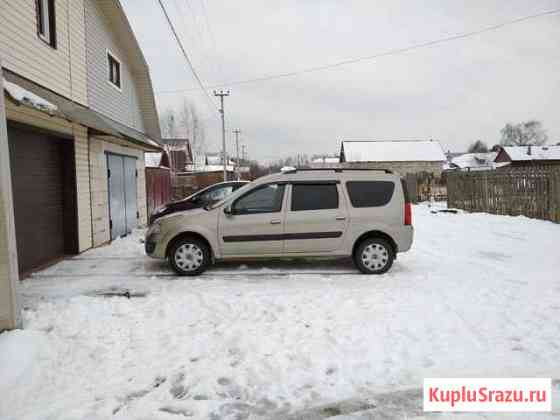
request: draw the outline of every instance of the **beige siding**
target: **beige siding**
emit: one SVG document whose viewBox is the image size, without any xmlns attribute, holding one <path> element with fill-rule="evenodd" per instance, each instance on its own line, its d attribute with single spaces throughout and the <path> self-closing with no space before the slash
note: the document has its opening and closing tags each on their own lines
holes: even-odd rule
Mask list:
<svg viewBox="0 0 560 420">
<path fill-rule="evenodd" d="M 79 239 L 79 251 L 82 252 L 92 247 L 92 227 L 90 189 L 89 163 L 88 129 L 75 123 L 73 127 L 74 132 L 75 150 L 76 179 L 77 199 L 78 237 Z"/>
<path fill-rule="evenodd" d="M 56 0 L 56 9 L 57 49 L 52 48 L 40 39 L 37 34 L 36 9 L 35 0 L 1 0 L 0 5 L 0 55 L 3 59 L 4 67 L 14 72 L 64 96 L 75 100 L 85 105 L 87 100 L 86 95 L 87 90 L 85 76 L 86 72 L 85 59 L 84 20 L 82 0 Z"/>
<path fill-rule="evenodd" d="M 70 64 L 70 72 L 72 91 L 72 99 L 82 104 L 87 105 L 87 74 L 86 51 L 85 14 L 84 5 L 83 0 L 71 0 L 71 7 L 68 8 L 69 32 L 69 45 L 71 61 Z"/>
<path fill-rule="evenodd" d="M 0 96 L 0 330 L 15 328 L 19 322 L 19 317 L 16 297 L 15 284 L 18 278 L 17 269 L 17 257 L 13 211 L 9 154 L 4 103 L 4 95 Z M 0 91 L 3 90 L 2 75 L 1 67 L 2 63 L 0 61 Z"/>
<path fill-rule="evenodd" d="M 137 83 L 129 57 L 128 47 L 117 35 L 116 29 L 111 26 L 113 22 L 110 18 L 95 0 L 85 0 L 86 13 L 88 79 L 88 93 L 89 107 L 123 124 L 142 132 L 145 131 L 140 107 Z M 108 81 L 108 71 L 107 50 L 121 62 L 121 89 L 119 90 Z"/>
<path fill-rule="evenodd" d="M 147 224 L 147 208 L 145 182 L 144 151 L 117 143 L 123 143 L 120 139 L 111 138 L 114 143 L 106 140 L 110 138 L 105 136 L 103 137 L 90 137 L 90 171 L 92 179 L 91 195 L 92 199 L 93 227 L 93 242 L 94 246 L 99 246 L 110 241 L 109 214 L 108 189 L 107 164 L 106 152 L 110 152 L 118 154 L 136 157 L 137 161 L 138 176 L 137 181 L 137 206 L 140 217 L 138 221 L 140 226 Z"/>
</svg>

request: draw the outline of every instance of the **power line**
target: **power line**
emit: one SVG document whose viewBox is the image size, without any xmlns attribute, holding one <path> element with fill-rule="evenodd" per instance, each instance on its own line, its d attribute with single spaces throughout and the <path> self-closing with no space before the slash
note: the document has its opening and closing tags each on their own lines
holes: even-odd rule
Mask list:
<svg viewBox="0 0 560 420">
<path fill-rule="evenodd" d="M 364 61 L 369 61 L 388 56 L 396 55 L 409 52 L 415 50 L 457 40 L 468 38 L 488 32 L 495 31 L 504 27 L 530 20 L 546 16 L 560 13 L 560 8 L 551 10 L 511 20 L 485 27 L 478 30 L 462 33 L 421 43 L 414 44 L 406 47 L 391 49 L 384 52 L 368 56 L 349 59 L 330 64 L 311 67 L 300 70 L 264 76 L 248 79 L 210 85 L 206 86 L 206 89 L 221 88 L 219 87 L 247 84 L 295 76 L 308 73 L 322 71 L 357 63 Z M 155 92 L 159 94 L 167 94 L 191 91 L 193 88 L 187 89 L 163 91 Z"/>
<path fill-rule="evenodd" d="M 203 91 L 211 106 L 213 109 L 217 108 L 215 104 L 208 93 L 196 71 L 178 35 L 172 22 L 162 1 L 163 0 L 158 0 L 159 3 L 167 21 L 172 32 L 188 64 L 190 69 L 198 84 L 201 90 Z"/>
</svg>

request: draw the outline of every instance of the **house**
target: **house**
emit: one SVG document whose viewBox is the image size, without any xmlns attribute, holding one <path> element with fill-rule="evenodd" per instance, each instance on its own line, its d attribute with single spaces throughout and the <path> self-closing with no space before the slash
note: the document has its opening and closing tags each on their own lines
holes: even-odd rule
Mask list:
<svg viewBox="0 0 560 420">
<path fill-rule="evenodd" d="M 312 158 L 310 165 L 311 168 L 334 168 L 338 167 L 340 163 L 340 159 L 339 156 L 323 156 L 319 157 L 316 157 Z"/>
<path fill-rule="evenodd" d="M 498 166 L 494 161 L 497 155 L 496 151 L 486 153 L 466 153 L 453 157 L 449 163 L 449 169 L 456 169 L 466 171 L 494 170 Z"/>
<path fill-rule="evenodd" d="M 509 146 L 499 147 L 498 150 L 497 155 L 494 161 L 498 164 L 509 164 L 512 168 L 534 166 L 549 166 L 554 165 L 560 167 L 560 145 L 554 145 L 550 146 Z"/>
<path fill-rule="evenodd" d="M 7 211 L 1 214 L 0 225 L 9 230 L 12 223 L 10 213 L 14 214 L 16 252 L 10 253 L 7 265 L 17 264 L 16 272 L 23 276 L 58 259 L 104 244 L 146 223 L 147 217 L 144 172 L 144 152 L 161 150 L 159 122 L 148 67 L 124 12 L 118 0 L 3 0 L 0 4 L 0 51 L 2 96 L 5 101 L 5 120 L 8 140 L 0 155 L 9 156 L 11 191 L 7 187 L 2 189 Z"/>
<path fill-rule="evenodd" d="M 169 163 L 169 167 L 173 173 L 181 173 L 186 171 L 187 166 L 192 165 L 193 161 L 193 155 L 190 143 L 187 138 L 163 138 L 162 140 L 167 156 Z"/>
<path fill-rule="evenodd" d="M 436 141 L 430 140 L 428 141 L 343 141 L 341 146 L 340 163 L 342 167 L 361 168 L 375 168 L 391 170 L 402 175 L 410 173 L 429 173 L 440 177 L 446 158 L 440 143 Z"/>
</svg>

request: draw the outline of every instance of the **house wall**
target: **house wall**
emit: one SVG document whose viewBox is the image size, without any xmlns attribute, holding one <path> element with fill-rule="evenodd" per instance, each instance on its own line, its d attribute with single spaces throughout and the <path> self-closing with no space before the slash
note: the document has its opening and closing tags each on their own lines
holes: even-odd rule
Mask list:
<svg viewBox="0 0 560 420">
<path fill-rule="evenodd" d="M 19 317 L 15 285 L 18 279 L 17 266 L 17 258 L 14 221 L 9 156 L 4 100 L 4 96 L 2 93 L 0 96 L 0 331 L 17 327 L 19 323 Z M 3 84 L 1 67 L 2 63 L 0 61 L 0 91 L 3 91 Z"/>
<path fill-rule="evenodd" d="M 111 26 L 109 19 L 105 12 L 95 0 L 85 0 L 87 38 L 86 44 L 88 71 L 87 83 L 89 106 L 93 109 L 121 123 L 144 133 L 144 126 L 140 104 L 137 83 L 133 74 L 133 69 L 129 61 L 127 47 L 119 38 Z M 108 71 L 107 50 L 121 62 L 121 91 L 108 81 Z"/>
<path fill-rule="evenodd" d="M 91 192 L 92 208 L 93 246 L 98 246 L 110 241 L 109 213 L 108 190 L 107 163 L 106 152 L 136 157 L 138 174 L 137 183 L 137 206 L 140 217 L 138 220 L 139 227 L 147 223 L 147 209 L 145 175 L 144 151 L 129 147 L 121 143 L 120 139 L 104 136 L 102 137 L 90 137 L 89 151 L 90 159 L 90 172 L 92 180 Z M 112 142 L 108 142 L 109 138 Z"/>
<path fill-rule="evenodd" d="M 4 67 L 59 94 L 87 106 L 86 66 L 83 0 L 56 0 L 56 9 L 57 48 L 53 49 L 37 36 L 36 4 L 35 0 L 1 0 L 0 5 L 0 55 L 3 59 Z"/>
<path fill-rule="evenodd" d="M 342 168 L 387 169 L 402 175 L 406 175 L 408 173 L 417 173 L 424 172 L 433 173 L 434 175 L 441 176 L 444 162 L 430 162 L 416 161 L 414 162 L 347 162 L 339 164 Z"/>
<path fill-rule="evenodd" d="M 78 234 L 79 253 L 92 247 L 92 218 L 90 188 L 89 143 L 87 128 L 78 124 L 73 124 L 73 131 L 75 147 L 74 146 L 75 155 L 77 210 Z"/>
</svg>

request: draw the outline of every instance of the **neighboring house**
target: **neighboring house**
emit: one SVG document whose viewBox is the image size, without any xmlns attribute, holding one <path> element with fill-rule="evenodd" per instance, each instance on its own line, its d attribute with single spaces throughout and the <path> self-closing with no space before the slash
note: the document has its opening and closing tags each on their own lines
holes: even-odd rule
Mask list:
<svg viewBox="0 0 560 420">
<path fill-rule="evenodd" d="M 495 170 L 497 166 L 494 160 L 498 154 L 495 152 L 489 152 L 487 153 L 467 153 L 456 156 L 452 158 L 449 164 L 449 169 L 455 169 L 467 171 Z"/>
<path fill-rule="evenodd" d="M 498 164 L 508 164 L 512 167 L 545 166 L 552 166 L 550 165 L 560 166 L 560 145 L 553 146 L 507 146 L 499 148 L 495 161 Z"/>
<path fill-rule="evenodd" d="M 337 156 L 321 156 L 323 157 L 318 157 L 312 158 L 310 165 L 311 168 L 334 168 L 338 167 L 340 162 L 340 158 Z"/>
<path fill-rule="evenodd" d="M 0 5 L 0 58 L 2 62 L 12 187 L 12 206 L 15 213 L 15 226 L 19 272 L 22 276 L 65 256 L 75 254 L 106 243 L 147 222 L 144 152 L 161 150 L 159 125 L 148 67 L 120 3 L 116 0 L 1 0 Z"/>
<path fill-rule="evenodd" d="M 186 138 L 164 138 L 162 140 L 169 162 L 169 167 L 173 173 L 182 173 L 187 171 L 187 167 L 193 163 L 193 155 L 189 140 Z"/>
<path fill-rule="evenodd" d="M 439 142 L 432 140 L 428 141 L 343 141 L 341 146 L 340 161 L 342 167 L 387 169 L 402 175 L 425 172 L 440 176 L 442 172 L 446 157 Z"/>
</svg>

